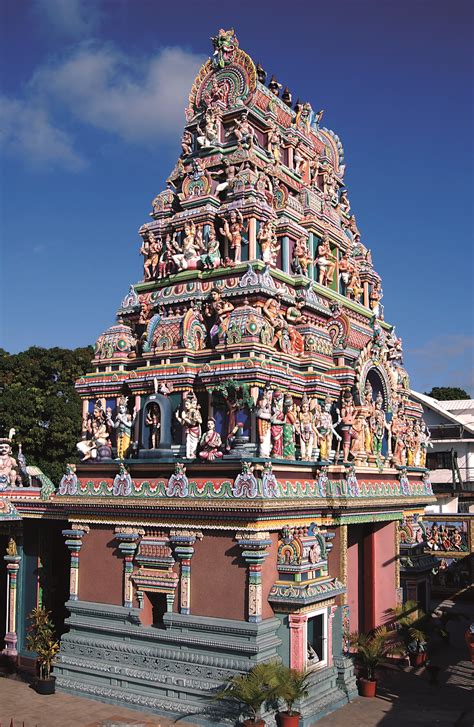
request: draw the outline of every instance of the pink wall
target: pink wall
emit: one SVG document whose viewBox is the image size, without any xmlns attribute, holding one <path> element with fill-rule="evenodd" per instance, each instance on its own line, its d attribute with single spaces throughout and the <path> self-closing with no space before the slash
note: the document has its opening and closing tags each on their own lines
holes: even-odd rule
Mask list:
<svg viewBox="0 0 474 727">
<path fill-rule="evenodd" d="M 387 621 L 387 611 L 395 606 L 396 602 L 396 569 L 395 546 L 395 522 L 388 523 L 374 526 L 375 530 L 374 566 L 375 586 L 375 621 L 377 625 Z"/>
<path fill-rule="evenodd" d="M 350 628 L 351 632 L 359 630 L 359 546 L 362 535 L 362 531 L 361 526 L 353 525 L 348 525 L 348 532 L 347 572 L 347 586 L 348 604 L 350 608 Z"/>
</svg>

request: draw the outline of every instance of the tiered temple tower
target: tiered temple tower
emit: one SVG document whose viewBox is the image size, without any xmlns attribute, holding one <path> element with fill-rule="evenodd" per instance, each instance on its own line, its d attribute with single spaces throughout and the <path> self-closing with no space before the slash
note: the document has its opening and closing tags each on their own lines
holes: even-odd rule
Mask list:
<svg viewBox="0 0 474 727">
<path fill-rule="evenodd" d="M 68 468 L 57 493 L 27 507 L 60 523 L 71 558 L 68 633 L 63 637 L 57 684 L 64 689 L 180 715 L 202 713 L 210 692 L 226 677 L 276 655 L 292 667 L 312 669 L 311 692 L 301 707 L 305 725 L 354 694 L 354 676 L 345 649 L 348 631 L 374 628 L 399 598 L 397 521 L 421 512 L 432 496 L 425 460 L 429 436 L 421 420 L 421 407 L 410 400 L 400 341 L 383 314 L 381 281 L 357 226 L 344 183 L 344 151 L 339 137 L 322 125 L 322 115 L 284 89 L 240 48 L 234 30 L 221 30 L 213 40 L 214 54 L 200 69 L 191 90 L 179 157 L 164 190 L 153 199 L 150 220 L 140 227 L 143 280 L 131 286 L 117 313 L 118 322 L 97 339 L 93 372 L 76 382 L 83 401 L 84 437 L 78 446 L 83 463 Z"/>
</svg>

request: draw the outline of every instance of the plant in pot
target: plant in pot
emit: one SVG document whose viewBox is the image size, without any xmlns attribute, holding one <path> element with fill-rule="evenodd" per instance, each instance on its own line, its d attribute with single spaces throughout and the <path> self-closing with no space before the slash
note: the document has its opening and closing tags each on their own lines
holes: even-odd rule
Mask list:
<svg viewBox="0 0 474 727">
<path fill-rule="evenodd" d="M 301 714 L 297 710 L 293 710 L 293 704 L 308 695 L 308 687 L 309 673 L 305 670 L 298 670 L 282 665 L 275 666 L 275 681 L 274 696 L 285 701 L 288 710 L 279 712 L 280 727 L 298 727 L 299 721 Z"/>
<path fill-rule="evenodd" d="M 35 688 L 38 693 L 43 694 L 53 694 L 55 691 L 55 677 L 51 675 L 52 666 L 59 650 L 59 643 L 55 636 L 54 627 L 50 619 L 50 612 L 40 606 L 32 610 L 28 617 L 31 623 L 28 629 L 27 642 L 27 649 L 36 653 L 39 675 L 35 683 Z"/>
<path fill-rule="evenodd" d="M 409 600 L 403 604 L 395 607 L 392 611 L 394 619 L 394 624 L 401 640 L 404 644 L 412 666 L 421 666 L 426 662 L 427 632 L 429 625 L 429 618 L 418 606 L 417 602 Z"/>
<path fill-rule="evenodd" d="M 265 723 L 261 715 L 263 707 L 275 697 L 275 685 L 276 681 L 275 672 L 277 666 L 275 662 L 265 662 L 256 665 L 248 672 L 244 674 L 238 674 L 228 679 L 223 688 L 213 696 L 213 700 L 230 700 L 237 703 L 241 708 L 241 713 L 247 717 L 243 724 L 254 727 L 264 727 Z"/>
<path fill-rule="evenodd" d="M 375 697 L 377 687 L 376 674 L 376 670 L 379 664 L 386 658 L 394 655 L 403 651 L 396 639 L 396 635 L 393 631 L 389 631 L 384 625 L 366 634 L 367 633 L 355 633 L 350 636 L 350 644 L 355 653 L 356 660 L 361 666 L 363 675 L 359 679 L 359 688 L 361 696 L 368 697 Z"/>
</svg>

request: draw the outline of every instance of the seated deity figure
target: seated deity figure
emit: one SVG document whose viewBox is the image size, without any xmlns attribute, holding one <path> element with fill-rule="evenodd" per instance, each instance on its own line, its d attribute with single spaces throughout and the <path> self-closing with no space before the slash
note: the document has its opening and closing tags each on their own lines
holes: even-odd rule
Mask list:
<svg viewBox="0 0 474 727">
<path fill-rule="evenodd" d="M 96 400 L 93 413 L 86 416 L 83 422 L 83 439 L 75 445 L 82 456 L 82 461 L 86 461 L 90 459 L 98 459 L 100 447 L 110 447 L 109 434 L 109 423 L 107 413 L 105 412 L 101 400 Z"/>
<path fill-rule="evenodd" d="M 160 443 L 160 427 L 161 427 L 159 406 L 156 403 L 149 405 L 145 420 L 146 427 L 149 427 L 149 445 L 150 449 L 157 449 Z"/>
<path fill-rule="evenodd" d="M 191 221 L 185 224 L 184 231 L 184 235 L 181 246 L 175 238 L 172 242 L 172 247 L 175 253 L 172 257 L 178 271 L 190 269 L 195 269 L 200 258 L 199 256 L 202 251 L 202 247 L 200 242 L 200 238 L 194 222 Z"/>
<path fill-rule="evenodd" d="M 272 394 L 270 389 L 265 389 L 257 401 L 256 412 L 258 437 L 259 441 L 259 457 L 270 457 L 271 453 L 271 412 Z"/>
<path fill-rule="evenodd" d="M 199 457 L 208 461 L 213 461 L 211 460 L 222 458 L 223 454 L 221 450 L 222 444 L 222 438 L 216 430 L 216 424 L 214 419 L 210 418 L 207 423 L 207 429 L 200 439 L 200 446 Z"/>
<path fill-rule="evenodd" d="M 108 426 L 116 430 L 117 436 L 117 453 L 118 459 L 122 460 L 127 456 L 131 441 L 133 427 L 138 410 L 134 409 L 132 415 L 128 411 L 127 405 L 128 397 L 121 397 L 119 401 L 118 410 L 114 421 L 109 410 L 107 417 L 107 422 Z"/>
<path fill-rule="evenodd" d="M 175 416 L 179 423 L 183 426 L 186 440 L 186 458 L 191 459 L 195 459 L 201 435 L 201 430 L 202 418 L 198 402 L 194 392 L 189 392 L 184 399 L 182 411 L 177 411 Z"/>
<path fill-rule="evenodd" d="M 329 237 L 326 233 L 323 237 L 318 248 L 316 261 L 318 265 L 319 272 L 318 279 L 319 284 L 329 286 L 332 284 L 336 260 L 330 248 Z"/>
</svg>

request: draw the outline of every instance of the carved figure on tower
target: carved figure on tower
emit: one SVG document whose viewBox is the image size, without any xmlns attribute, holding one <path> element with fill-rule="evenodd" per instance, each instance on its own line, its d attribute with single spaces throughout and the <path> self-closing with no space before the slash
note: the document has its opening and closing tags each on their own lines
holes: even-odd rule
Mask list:
<svg viewBox="0 0 474 727">
<path fill-rule="evenodd" d="M 228 240 L 233 262 L 238 264 L 241 260 L 242 234 L 244 227 L 243 217 L 240 210 L 232 209 L 227 217 L 223 217 L 223 226 L 220 230 L 220 233 Z"/>
<path fill-rule="evenodd" d="M 261 223 L 260 229 L 257 238 L 260 244 L 261 254 L 263 262 L 268 265 L 276 266 L 280 246 L 275 233 L 275 221 L 270 219 Z"/>
<path fill-rule="evenodd" d="M 222 440 L 219 434 L 216 430 L 216 426 L 215 419 L 210 418 L 207 423 L 207 427 L 206 431 L 202 436 L 200 440 L 200 446 L 199 457 L 208 461 L 213 461 L 211 460 L 222 458 L 223 454 L 221 450 L 222 444 Z"/>
<path fill-rule="evenodd" d="M 337 433 L 335 426 L 336 427 L 340 420 L 339 418 L 335 425 L 331 415 L 332 403 L 330 398 L 326 398 L 323 405 L 322 411 L 320 415 L 316 430 L 320 452 L 319 457 L 320 461 L 328 461 L 330 457 L 332 447 L 333 435 L 339 441 L 341 440 L 341 436 Z"/>
<path fill-rule="evenodd" d="M 127 407 L 128 397 L 121 397 L 118 406 L 118 411 L 114 421 L 110 412 L 108 412 L 107 419 L 107 425 L 111 428 L 116 430 L 117 440 L 117 457 L 121 460 L 126 458 L 130 446 L 133 427 L 138 410 L 134 409 L 132 414 L 130 414 Z"/>
<path fill-rule="evenodd" d="M 229 315 L 234 309 L 233 304 L 226 300 L 222 299 L 221 292 L 217 289 L 213 289 L 210 295 L 210 299 L 206 304 L 203 311 L 204 315 L 211 323 L 210 334 L 211 344 L 214 346 L 223 341 L 226 333 L 229 321 Z"/>
<path fill-rule="evenodd" d="M 325 233 L 318 247 L 316 260 L 318 267 L 318 281 L 320 285 L 331 286 L 333 282 L 336 260 L 331 250 L 329 239 L 329 235 Z"/>
<path fill-rule="evenodd" d="M 175 416 L 178 421 L 183 427 L 185 434 L 186 458 L 191 459 L 195 459 L 201 435 L 201 430 L 202 418 L 200 408 L 196 396 L 193 392 L 188 392 L 183 399 L 183 405 L 181 411 L 177 411 Z"/>
<path fill-rule="evenodd" d="M 18 465 L 15 459 L 12 455 L 11 438 L 15 430 L 11 430 L 9 438 L 0 438 L 0 491 L 10 486 L 14 486 L 17 478 Z"/>
<path fill-rule="evenodd" d="M 259 457 L 270 457 L 271 453 L 272 440 L 271 439 L 271 420 L 272 412 L 271 408 L 272 402 L 272 394 L 270 389 L 266 388 L 261 394 L 258 399 L 255 412 L 257 421 L 257 427 L 259 446 Z"/>
</svg>

